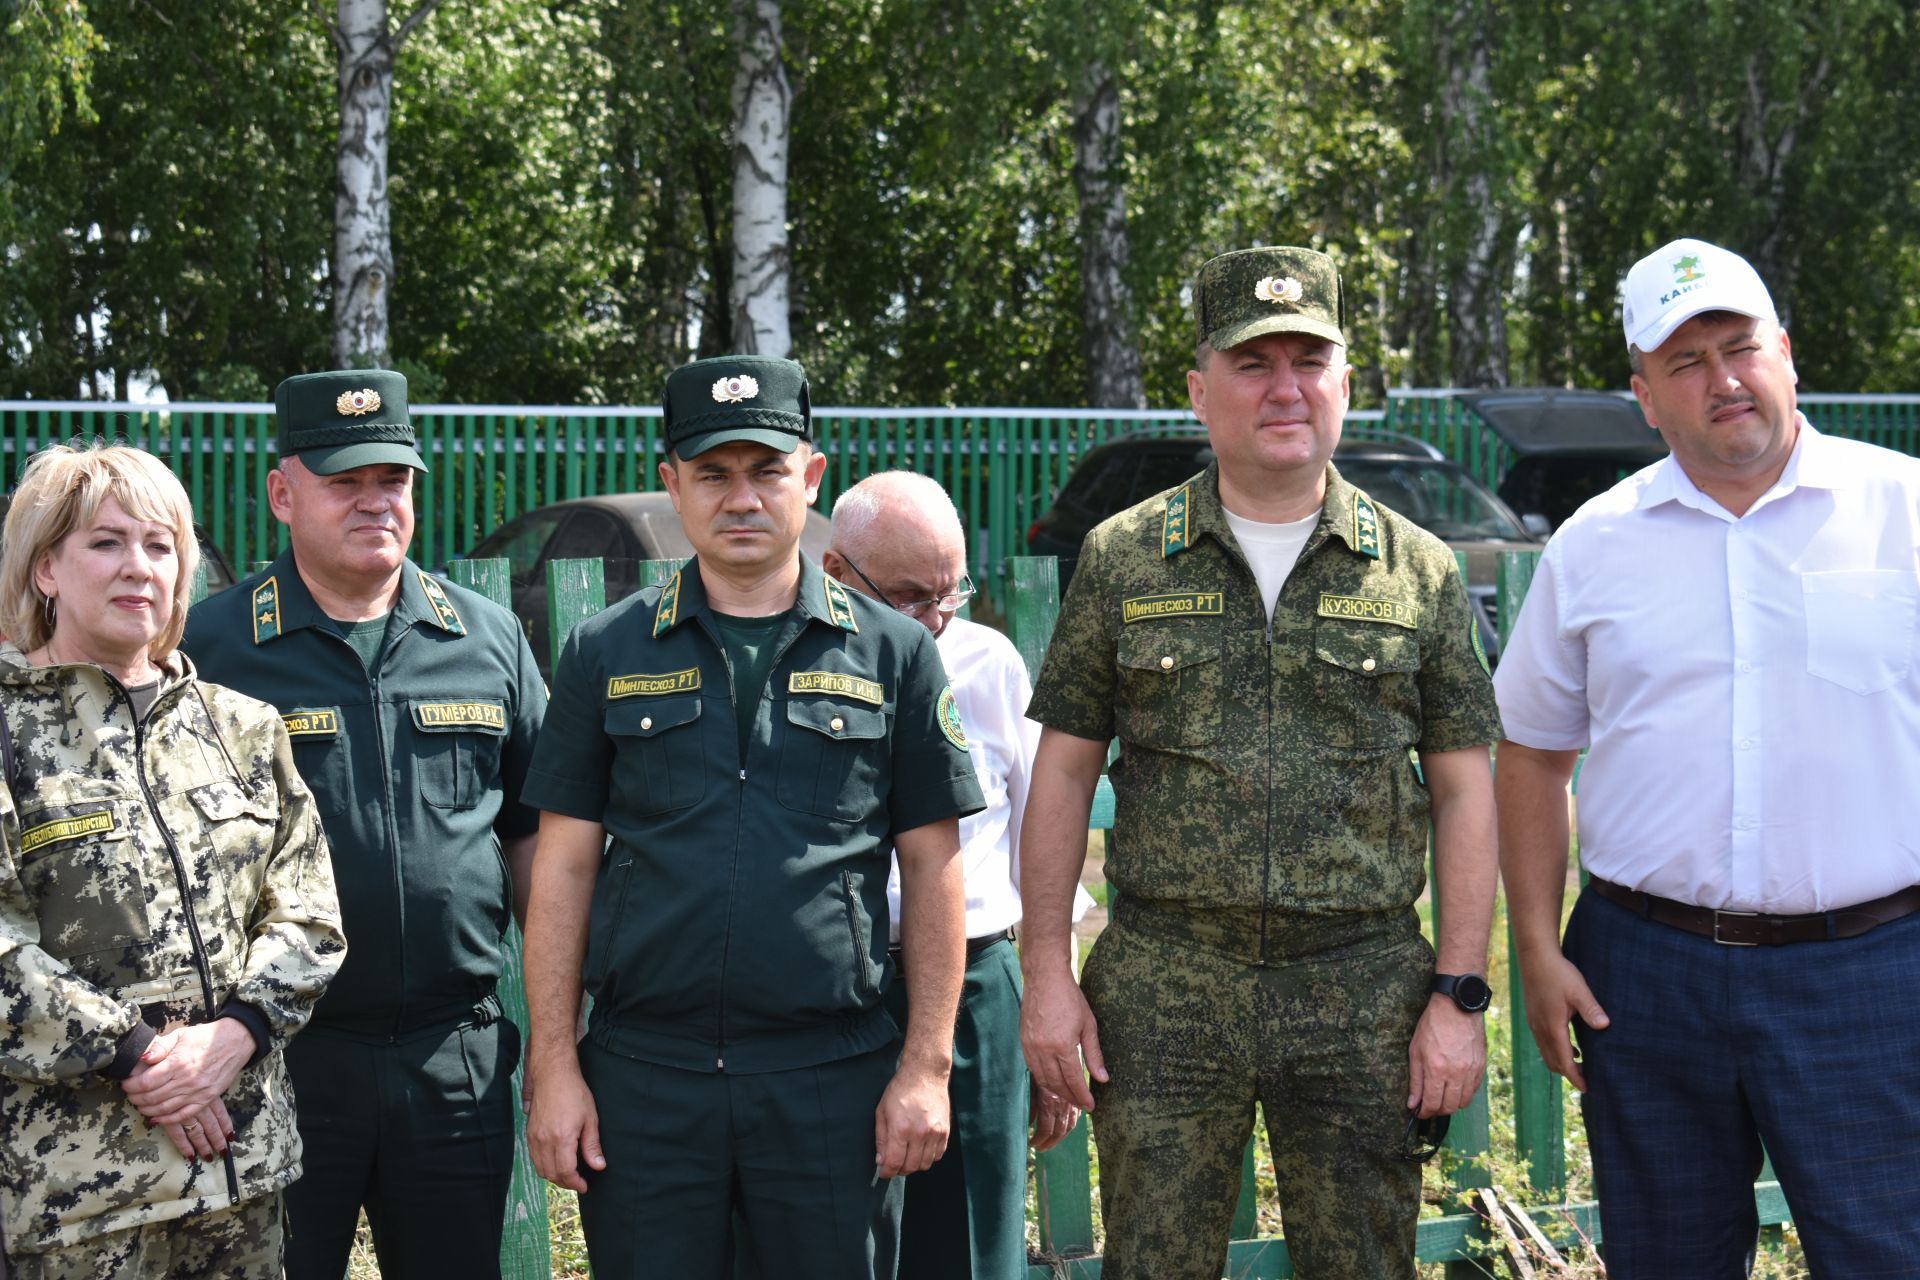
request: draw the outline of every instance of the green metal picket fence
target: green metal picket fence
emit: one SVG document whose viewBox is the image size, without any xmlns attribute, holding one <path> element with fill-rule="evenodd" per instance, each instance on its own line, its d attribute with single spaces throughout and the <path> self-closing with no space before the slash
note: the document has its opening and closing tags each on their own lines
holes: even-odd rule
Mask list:
<svg viewBox="0 0 1920 1280">
<path fill-rule="evenodd" d="M 1003 603 L 1000 579 L 986 570 L 1025 548 L 1026 534 L 1085 450 L 1121 434 L 1193 421 L 1187 412 L 1069 410 L 816 408 L 818 436 L 830 460 L 818 504 L 825 511 L 841 491 L 875 470 L 904 467 L 940 480 L 961 510 L 983 594 L 998 608 Z M 526 510 L 560 499 L 658 488 L 657 464 L 666 456 L 658 407 L 414 406 L 413 414 L 430 472 L 417 488 L 414 558 L 435 567 L 465 553 L 479 538 Z M 0 488 L 11 488 L 27 458 L 46 445 L 81 437 L 109 436 L 162 456 L 181 478 L 213 541 L 236 567 L 271 558 L 284 548 L 284 531 L 269 514 L 265 478 L 275 456 L 272 407 L 264 404 L 181 404 L 161 406 L 94 402 L 0 401 Z"/>
<path fill-rule="evenodd" d="M 1516 1145 L 1529 1185 L 1505 1189 L 1520 1198 L 1548 1237 L 1564 1247 L 1578 1232 L 1597 1242 L 1601 1235 L 1596 1204 L 1566 1202 L 1566 1141 L 1562 1081 L 1548 1071 L 1523 1023 L 1524 996 L 1511 932 L 1507 940 L 1510 983 L 1504 1013 L 1511 1026 L 1509 1073 Z M 1043 1261 L 1031 1265 L 1027 1280 L 1098 1280 L 1102 1261 L 1094 1251 L 1092 1148 L 1085 1119 L 1064 1142 L 1035 1160 L 1037 1223 Z M 1416 1248 L 1421 1262 L 1444 1264 L 1449 1280 L 1487 1275 L 1486 1261 L 1500 1253 L 1500 1244 L 1464 1206 L 1464 1197 L 1492 1182 L 1484 1160 L 1492 1142 L 1488 1092 L 1484 1085 L 1470 1105 L 1455 1117 L 1448 1139 L 1448 1214 L 1419 1221 Z M 1058 613 L 1057 565 L 1051 558 L 1013 557 L 1003 562 L 1009 635 L 1036 676 Z M 507 1280 L 548 1280 L 551 1274 L 546 1189 L 531 1169 L 521 1132 L 501 1257 Z M 1242 1188 L 1233 1220 L 1227 1273 L 1239 1280 L 1281 1280 L 1294 1274 L 1284 1238 L 1258 1236 L 1256 1181 L 1251 1143 L 1244 1158 Z M 570 628 L 605 607 L 601 562 L 575 559 L 549 564 L 549 629 L 556 659 Z M 1498 612 L 1503 633 L 1512 625 L 1538 563 L 1538 552 L 1508 552 L 1501 557 Z M 506 561 L 464 561 L 454 567 L 455 578 L 505 604 L 507 589 Z M 1769 1168 L 1754 1189 L 1759 1221 L 1771 1231 L 1792 1218 Z M 527 1030 L 516 934 L 501 995 L 509 1014 Z M 1103 778 L 1089 824 L 1104 831 L 1113 827 L 1114 795 Z M 663 582 L 678 566 L 670 561 L 642 565 L 641 583 Z"/>
</svg>

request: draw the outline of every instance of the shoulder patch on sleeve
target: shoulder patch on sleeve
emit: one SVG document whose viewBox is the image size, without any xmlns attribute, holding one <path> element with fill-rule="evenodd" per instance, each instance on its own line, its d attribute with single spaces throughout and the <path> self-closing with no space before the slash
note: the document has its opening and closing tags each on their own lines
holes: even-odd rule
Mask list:
<svg viewBox="0 0 1920 1280">
<path fill-rule="evenodd" d="M 1190 487 L 1183 487 L 1168 499 L 1163 517 L 1162 548 L 1163 558 L 1168 558 L 1189 548 L 1188 536 L 1190 497 Z"/>
<path fill-rule="evenodd" d="M 1377 512 L 1367 495 L 1356 490 L 1353 499 L 1354 514 L 1353 519 L 1354 547 L 1362 554 L 1376 560 L 1380 558 L 1379 530 Z"/>
<path fill-rule="evenodd" d="M 662 589 L 656 608 L 656 615 L 652 635 L 657 638 L 667 633 L 677 623 L 678 602 L 681 586 L 681 572 L 676 571 L 673 577 Z"/>
<path fill-rule="evenodd" d="M 964 752 L 970 748 L 955 696 L 950 685 L 946 685 L 939 696 L 937 707 L 937 717 L 943 733 L 954 746 Z"/>
<path fill-rule="evenodd" d="M 254 589 L 252 600 L 252 612 L 254 643 L 258 645 L 281 634 L 281 623 L 278 602 L 277 577 L 269 576 Z"/>
<path fill-rule="evenodd" d="M 462 619 L 439 581 L 423 570 L 416 570 L 418 579 L 439 624 L 445 631 L 457 636 L 464 636 L 467 632 Z"/>
<path fill-rule="evenodd" d="M 832 577 L 822 574 L 823 591 L 828 619 L 837 627 L 854 634 L 859 630 L 846 589 L 842 584 Z"/>
</svg>

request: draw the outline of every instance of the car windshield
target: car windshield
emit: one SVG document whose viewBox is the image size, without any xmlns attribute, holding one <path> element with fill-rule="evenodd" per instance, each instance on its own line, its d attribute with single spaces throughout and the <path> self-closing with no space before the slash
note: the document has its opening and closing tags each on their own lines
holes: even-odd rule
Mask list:
<svg viewBox="0 0 1920 1280">
<path fill-rule="evenodd" d="M 1435 536 L 1452 541 L 1477 539 L 1527 541 L 1528 535 L 1477 480 L 1453 463 L 1411 458 L 1336 457 L 1335 464 L 1344 477 L 1375 500 L 1409 518 Z"/>
</svg>

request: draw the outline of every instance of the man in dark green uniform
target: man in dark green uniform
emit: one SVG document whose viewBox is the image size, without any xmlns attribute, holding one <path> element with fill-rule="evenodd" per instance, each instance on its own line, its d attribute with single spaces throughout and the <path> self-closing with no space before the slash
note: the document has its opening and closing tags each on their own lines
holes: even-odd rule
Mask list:
<svg viewBox="0 0 1920 1280">
<path fill-rule="evenodd" d="M 1413 1278 L 1420 1167 L 1404 1158 L 1409 1117 L 1448 1114 L 1469 1102 L 1484 1071 L 1484 967 L 1497 869 L 1487 745 L 1500 735 L 1492 691 L 1453 554 L 1442 543 L 1348 484 L 1330 463 L 1349 396 L 1338 272 L 1322 253 L 1254 248 L 1203 265 L 1196 293 L 1200 343 L 1188 390 L 1218 460 L 1202 474 L 1101 524 L 1086 541 L 1028 714 L 1044 726 L 1028 808 L 1023 867 L 1024 1044 L 1037 1084 L 1093 1111 L 1108 1239 L 1103 1274 L 1118 1280 L 1218 1278 L 1256 1100 L 1265 1108 L 1291 1258 L 1306 1280 Z M 1077 987 L 1064 959 L 1072 892 L 1082 863 L 1089 800 L 1115 734 L 1116 848 L 1105 868 L 1119 900 Z M 1438 971 L 1413 907 L 1424 886 L 1429 816 L 1433 820 L 1440 925 Z"/>
<path fill-rule="evenodd" d="M 268 499 L 292 544 L 270 567 L 194 608 L 184 645 L 206 678 L 274 704 L 283 714 L 302 776 L 315 794 L 332 851 L 350 959 L 289 1053 L 306 1173 L 287 1192 L 289 1280 L 340 1280 L 363 1205 L 384 1277 L 496 1276 L 514 1136 L 512 1083 L 520 1045 L 494 994 L 510 910 L 519 915 L 527 891 L 537 814 L 519 799 L 546 701 L 530 649 L 514 616 L 483 598 L 430 576 L 405 556 L 413 532 L 412 483 L 425 467 L 416 449 L 403 376 L 384 370 L 308 374 L 283 381 L 276 394 L 280 464 L 269 476 Z"/>
<path fill-rule="evenodd" d="M 525 956 L 532 1019 L 530 1149 L 542 1176 L 577 1191 L 595 1275 L 723 1280 L 729 1273 L 736 1208 L 755 1242 L 761 1274 L 834 1280 L 893 1274 L 902 1174 L 928 1168 L 946 1147 L 954 1017 L 965 959 L 957 817 L 983 807 L 963 728 L 930 631 L 825 576 L 797 547 L 827 459 L 814 450 L 807 387 L 798 364 L 766 357 L 723 357 L 683 366 L 667 380 L 664 424 L 671 454 L 659 470 L 697 554 L 666 586 L 650 588 L 575 628 L 556 670 L 553 701 L 525 793 L 544 812 Z M 904 1042 L 881 1000 L 891 980 L 886 888 L 890 851 L 898 851 L 910 1011 Z M 596 999 L 586 1041 L 574 1042 L 582 979 Z"/>
</svg>

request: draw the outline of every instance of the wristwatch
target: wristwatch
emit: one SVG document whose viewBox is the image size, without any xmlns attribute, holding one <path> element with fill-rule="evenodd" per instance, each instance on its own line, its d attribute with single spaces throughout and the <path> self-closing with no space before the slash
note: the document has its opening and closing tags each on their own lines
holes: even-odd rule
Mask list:
<svg viewBox="0 0 1920 1280">
<path fill-rule="evenodd" d="M 1481 975 L 1469 973 L 1463 975 L 1435 974 L 1431 988 L 1433 993 L 1445 995 L 1453 999 L 1464 1012 L 1479 1013 L 1487 1008 L 1491 999 L 1491 988 Z"/>
</svg>

